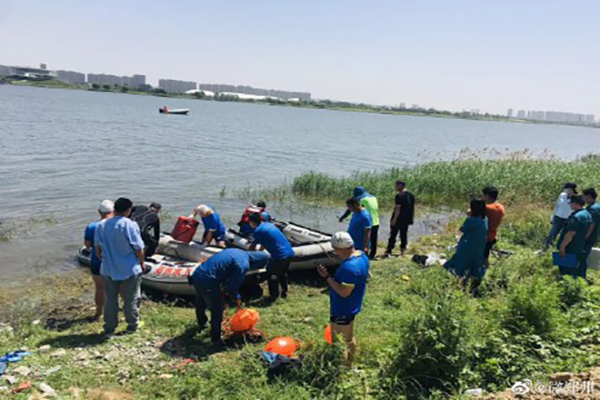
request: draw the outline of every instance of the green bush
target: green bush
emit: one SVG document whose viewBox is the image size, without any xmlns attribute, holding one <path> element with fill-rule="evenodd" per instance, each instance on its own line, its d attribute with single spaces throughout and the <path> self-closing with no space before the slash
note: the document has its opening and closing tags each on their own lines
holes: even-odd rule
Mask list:
<svg viewBox="0 0 600 400">
<path fill-rule="evenodd" d="M 560 283 L 560 300 L 564 307 L 568 308 L 580 303 L 586 299 L 586 291 L 587 283 L 582 279 L 575 279 L 569 276 L 565 276 Z"/>
<path fill-rule="evenodd" d="M 333 345 L 330 345 L 321 341 L 317 343 L 308 343 L 302 351 L 303 355 L 302 367 L 292 372 L 290 379 L 300 382 L 313 388 L 314 389 L 323 390 L 327 393 L 335 393 L 340 391 L 343 383 L 343 376 L 347 369 L 344 364 L 344 346 L 339 342 Z"/>
<path fill-rule="evenodd" d="M 414 313 L 407 326 L 403 327 L 399 341 L 401 346 L 392 352 L 389 363 L 382 368 L 380 374 L 381 389 L 385 398 L 396 398 L 405 395 L 409 398 L 424 398 L 434 393 L 450 393 L 458 390 L 462 378 L 468 371 L 474 337 L 473 330 L 473 311 L 469 306 L 470 297 L 459 290 L 450 290 L 442 292 L 438 292 L 427 299 L 423 309 Z"/>
<path fill-rule="evenodd" d="M 503 318 L 503 326 L 507 329 L 514 333 L 525 334 L 534 334 L 542 336 L 547 336 L 552 333 L 557 324 L 559 308 L 559 297 L 560 293 L 557 284 L 540 275 L 536 275 L 528 279 L 524 279 L 518 282 L 514 282 L 508 291 L 508 295 L 506 301 L 506 309 Z"/>
<path fill-rule="evenodd" d="M 514 245 L 523 246 L 536 249 L 542 248 L 551 227 L 550 220 L 551 208 L 544 208 L 544 204 L 529 204 L 524 206 L 509 208 L 507 214 L 500 227 L 499 232 L 500 242 L 499 247 L 504 241 Z"/>
</svg>

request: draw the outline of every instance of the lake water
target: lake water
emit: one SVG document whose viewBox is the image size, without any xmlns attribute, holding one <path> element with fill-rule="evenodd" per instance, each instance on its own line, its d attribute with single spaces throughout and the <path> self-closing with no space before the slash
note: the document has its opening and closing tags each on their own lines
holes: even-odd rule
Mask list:
<svg viewBox="0 0 600 400">
<path fill-rule="evenodd" d="M 200 201 L 214 204 L 228 225 L 233 226 L 247 202 L 234 194 L 247 187 L 255 188 L 280 184 L 305 171 L 314 170 L 340 175 L 361 169 L 376 169 L 417 163 L 427 159 L 451 157 L 467 146 L 475 151 L 490 148 L 506 151 L 529 149 L 537 153 L 547 150 L 562 158 L 571 159 L 590 150 L 581 143 L 594 143 L 600 135 L 600 130 L 565 126 L 534 125 L 301 109 L 286 107 L 176 99 L 108 93 L 30 88 L 0 85 L 0 213 L 1 229 L 12 232 L 10 241 L 0 244 L 0 285 L 13 283 L 23 278 L 43 272 L 76 268 L 74 253 L 81 244 L 83 231 L 87 223 L 95 219 L 97 205 L 102 199 L 126 196 L 138 203 L 160 202 L 171 217 L 189 213 Z M 275 206 L 270 209 L 274 215 L 333 231 L 345 227 L 335 221 L 336 210 L 311 210 L 286 206 Z M 192 109 L 189 116 L 160 115 L 157 108 L 164 106 Z"/>
</svg>

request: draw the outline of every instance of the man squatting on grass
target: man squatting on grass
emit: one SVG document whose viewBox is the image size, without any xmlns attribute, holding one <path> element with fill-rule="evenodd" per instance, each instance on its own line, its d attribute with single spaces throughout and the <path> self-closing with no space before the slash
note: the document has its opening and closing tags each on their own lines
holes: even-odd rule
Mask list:
<svg viewBox="0 0 600 400">
<path fill-rule="evenodd" d="M 330 288 L 330 322 L 333 340 L 336 340 L 337 334 L 341 334 L 347 345 L 346 359 L 349 364 L 353 362 L 357 345 L 354 335 L 354 319 L 361 310 L 365 293 L 370 264 L 367 255 L 363 252 L 354 248 L 354 241 L 347 232 L 338 232 L 330 239 L 337 256 L 343 260 L 332 278 L 324 266 L 318 266 L 318 272 L 321 277 L 325 278 Z"/>
<path fill-rule="evenodd" d="M 101 262 L 100 272 L 103 277 L 106 297 L 104 313 L 104 333 L 108 336 L 112 335 L 118 326 L 119 294 L 123 297 L 125 318 L 127 323 L 127 331 L 132 332 L 137 331 L 139 320 L 139 309 L 141 298 L 140 286 L 142 273 L 147 271 L 144 261 L 144 244 L 140 232 L 138 224 L 128 218 L 130 215 L 133 204 L 128 198 L 118 198 L 114 204 L 114 217 L 103 221 L 98 224 L 95 235 L 95 244 L 97 255 Z"/>
</svg>

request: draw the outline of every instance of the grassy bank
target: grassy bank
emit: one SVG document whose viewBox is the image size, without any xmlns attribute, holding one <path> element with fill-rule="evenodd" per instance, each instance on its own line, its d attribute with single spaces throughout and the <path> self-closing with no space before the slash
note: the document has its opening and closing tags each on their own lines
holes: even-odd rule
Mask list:
<svg viewBox="0 0 600 400">
<path fill-rule="evenodd" d="M 286 187 L 264 191 L 263 195 L 273 198 L 284 198 L 288 196 L 295 196 L 314 201 L 342 203 L 351 194 L 354 187 L 361 185 L 378 197 L 380 205 L 390 208 L 393 204 L 394 194 L 394 182 L 398 179 L 403 179 L 422 205 L 437 206 L 457 206 L 462 208 L 473 197 L 481 196 L 481 188 L 492 184 L 500 189 L 503 203 L 512 204 L 540 203 L 549 204 L 553 202 L 560 192 L 563 183 L 569 181 L 577 182 L 580 188 L 591 187 L 600 187 L 600 156 L 594 155 L 587 156 L 575 161 L 563 161 L 549 157 L 544 159 L 533 158 L 527 151 L 505 155 L 500 155 L 499 159 L 483 159 L 471 151 L 466 150 L 453 161 L 441 161 L 424 163 L 412 167 L 392 168 L 381 171 L 355 173 L 350 176 L 339 178 L 316 172 L 309 172 L 296 178 Z"/>
<path fill-rule="evenodd" d="M 374 262 L 363 313 L 357 318 L 357 335 L 360 346 L 357 362 L 351 370 L 342 366 L 339 348 L 326 346 L 322 331 L 328 320 L 328 298 L 321 280 L 312 275 L 295 276 L 289 298 L 269 307 L 259 302 L 251 304 L 260 311 L 262 320 L 259 327 L 271 338 L 280 335 L 293 336 L 302 343 L 301 353 L 305 356 L 302 370 L 270 382 L 258 357 L 264 344 L 251 344 L 218 352 L 212 349 L 206 333 L 196 334 L 193 309 L 179 304 L 144 301 L 142 311 L 145 326 L 135 335 L 119 336 L 108 342 L 102 341 L 100 323 L 86 323 L 84 317 L 91 315 L 91 279 L 80 275 L 41 283 L 31 288 L 26 301 L 9 301 L 3 292 L 0 320 L 6 324 L 0 337 L 0 350 L 7 351 L 26 346 L 35 353 L 18 364 L 12 364 L 7 374 L 16 378 L 13 388 L 26 379 L 36 386 L 43 381 L 65 397 L 75 388 L 94 397 L 107 392 L 126 398 L 204 399 L 295 398 L 381 399 L 457 397 L 464 389 L 478 387 L 490 392 L 503 389 L 525 378 L 546 382 L 550 373 L 560 371 L 582 371 L 600 363 L 600 292 L 598 287 L 558 277 L 549 256 L 537 257 L 515 236 L 505 236 L 509 231 L 522 229 L 530 221 L 523 219 L 508 226 L 503 237 L 503 248 L 514 250 L 516 254 L 507 258 L 495 259 L 482 288 L 483 298 L 476 299 L 464 293 L 454 278 L 440 268 L 421 268 L 404 258 Z M 415 253 L 444 252 L 455 241 L 453 230 L 444 234 L 423 238 L 411 248 Z M 31 370 L 26 377 L 14 370 L 22 365 Z M 599 280 L 598 271 L 592 271 L 592 279 Z M 30 391 L 15 398 L 29 398 Z M 32 301 L 43 293 L 42 301 Z"/>
<path fill-rule="evenodd" d="M 314 173 L 301 176 L 287 187 L 270 191 L 277 199 L 298 198 L 336 203 L 344 200 L 358 183 L 378 195 L 385 207 L 393 197 L 393 182 L 399 177 L 406 179 L 422 205 L 435 208 L 444 205 L 461 207 L 485 185 L 493 184 L 501 188 L 508 214 L 500 230 L 500 248 L 514 252 L 512 256 L 494 257 L 481 289 L 482 298 L 474 298 L 463 291 L 455 278 L 439 267 L 423 268 L 411 262 L 409 256 L 373 263 L 363 311 L 356 320 L 359 354 L 352 368 L 342 366 L 340 348 L 325 345 L 322 331 L 328 321 L 329 300 L 322 280 L 311 274 L 293 276 L 289 298 L 270 306 L 257 299 L 246 305 L 258 308 L 267 340 L 279 335 L 295 337 L 300 343 L 304 367 L 282 378 L 269 380 L 258 356 L 266 343 L 250 344 L 221 351 L 211 347 L 207 332 L 196 333 L 194 310 L 183 302 L 159 302 L 146 299 L 141 309 L 145 326 L 136 334 L 119 336 L 105 343 L 100 335 L 101 323 L 87 323 L 85 317 L 92 315 L 92 280 L 82 272 L 41 280 L 18 292 L 0 291 L 0 353 L 27 346 L 34 354 L 18 364 L 10 365 L 7 374 L 16 378 L 9 386 L 0 379 L 0 386 L 16 387 L 20 382 L 30 381 L 35 387 L 45 382 L 66 398 L 77 391 L 93 399 L 109 393 L 117 398 L 166 399 L 380 399 L 459 398 L 466 388 L 481 388 L 490 393 L 510 388 L 515 382 L 527 379 L 547 384 L 550 374 L 561 371 L 577 373 L 600 365 L 600 270 L 589 271 L 594 285 L 558 276 L 549 254 L 534 256 L 548 230 L 551 205 L 564 181 L 573 180 L 584 186 L 599 186 L 600 158 L 591 156 L 577 161 L 536 160 L 522 154 L 495 161 L 480 160 L 472 157 L 338 179 Z M 450 253 L 460 221 L 456 220 L 441 234 L 421 238 L 409 248 L 409 254 Z M 31 390 L 14 397 L 29 398 Z"/>
</svg>

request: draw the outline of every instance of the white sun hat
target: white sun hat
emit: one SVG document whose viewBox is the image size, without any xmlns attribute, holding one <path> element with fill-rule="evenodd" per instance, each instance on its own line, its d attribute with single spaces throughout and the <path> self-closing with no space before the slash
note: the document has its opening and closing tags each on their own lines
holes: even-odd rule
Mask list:
<svg viewBox="0 0 600 400">
<path fill-rule="evenodd" d="M 348 232 L 341 231 L 334 234 L 331 240 L 331 244 L 333 248 L 338 249 L 348 249 L 353 247 L 354 245 L 353 239 L 351 237 Z"/>
<path fill-rule="evenodd" d="M 108 199 L 106 199 L 101 202 L 99 206 L 98 211 L 105 214 L 110 213 L 114 211 L 114 202 Z"/>
</svg>

